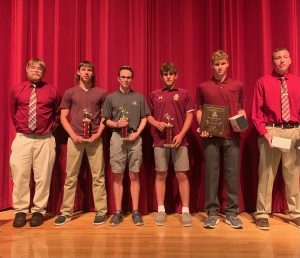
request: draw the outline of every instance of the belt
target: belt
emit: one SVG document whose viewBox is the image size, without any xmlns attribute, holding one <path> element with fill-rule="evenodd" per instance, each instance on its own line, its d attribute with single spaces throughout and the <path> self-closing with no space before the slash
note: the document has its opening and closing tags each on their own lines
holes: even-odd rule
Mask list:
<svg viewBox="0 0 300 258">
<path fill-rule="evenodd" d="M 299 123 L 282 123 L 278 124 L 274 123 L 266 123 L 266 126 L 275 127 L 281 128 L 284 129 L 296 128 L 299 127 Z"/>
<path fill-rule="evenodd" d="M 31 133 L 33 134 L 26 134 L 17 132 L 16 135 L 28 138 L 37 139 L 44 139 L 48 138 L 52 136 L 52 132 L 50 132 L 46 134 L 42 135 L 38 134 Z"/>
</svg>

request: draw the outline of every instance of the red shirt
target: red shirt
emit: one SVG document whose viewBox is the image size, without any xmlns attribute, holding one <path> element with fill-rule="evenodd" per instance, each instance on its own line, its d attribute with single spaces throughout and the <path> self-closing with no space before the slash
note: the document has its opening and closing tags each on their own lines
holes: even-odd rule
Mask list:
<svg viewBox="0 0 300 258">
<path fill-rule="evenodd" d="M 274 72 L 270 75 L 267 75 L 262 77 L 257 80 L 254 95 L 252 113 L 252 119 L 254 124 L 260 135 L 267 133 L 266 127 L 266 123 L 274 123 L 278 124 L 287 123 L 282 120 L 281 115 L 281 83 L 280 76 Z M 287 73 L 285 76 L 285 80 L 287 84 L 290 110 L 290 119 L 289 123 L 299 123 L 300 121 L 299 115 L 300 109 L 300 77 Z"/>
<path fill-rule="evenodd" d="M 37 93 L 37 128 L 32 132 L 28 127 L 28 121 L 29 103 L 30 97 L 33 87 L 31 81 L 26 81 L 13 88 L 11 94 L 11 117 L 17 132 L 27 134 L 33 134 L 31 133 L 42 135 L 46 134 L 52 131 L 55 123 L 58 124 L 60 117 L 59 118 L 60 113 L 59 110 L 60 98 L 56 88 L 49 84 L 44 82 L 37 83 L 36 91 Z"/>
<path fill-rule="evenodd" d="M 150 96 L 149 108 L 151 113 L 155 120 L 159 121 L 168 122 L 164 115 L 168 113 L 171 117 L 175 118 L 169 123 L 173 124 L 173 128 L 174 136 L 181 132 L 184 122 L 186 118 L 186 113 L 194 111 L 193 103 L 187 90 L 175 87 L 171 89 L 164 88 L 153 91 Z M 151 127 L 151 131 L 154 141 L 153 146 L 156 147 L 163 146 L 165 143 L 165 139 L 166 137 L 165 132 L 161 132 L 154 127 Z M 181 144 L 183 146 L 188 146 L 188 142 L 185 136 Z"/>
<path fill-rule="evenodd" d="M 107 94 L 104 90 L 98 87 L 93 87 L 87 91 L 83 90 L 80 86 L 75 86 L 75 87 L 68 89 L 64 94 L 60 107 L 63 109 L 70 109 L 71 121 L 70 123 L 72 128 L 77 135 L 83 135 L 83 120 L 85 117 L 83 110 L 87 108 L 87 110 L 91 114 L 87 117 L 91 119 L 91 133 L 97 133 L 100 124 L 101 116 L 101 109 L 103 105 L 105 98 Z"/>
<path fill-rule="evenodd" d="M 197 89 L 196 96 L 196 102 L 199 110 L 203 104 L 207 104 L 225 106 L 229 106 L 229 116 L 231 117 L 237 114 L 240 109 L 243 109 L 244 95 L 244 88 L 243 84 L 239 81 L 228 78 L 226 78 L 223 82 L 219 82 L 213 78 L 200 84 Z M 239 133 L 234 132 L 232 128 L 228 122 L 227 126 L 226 139 L 239 139 Z"/>
</svg>

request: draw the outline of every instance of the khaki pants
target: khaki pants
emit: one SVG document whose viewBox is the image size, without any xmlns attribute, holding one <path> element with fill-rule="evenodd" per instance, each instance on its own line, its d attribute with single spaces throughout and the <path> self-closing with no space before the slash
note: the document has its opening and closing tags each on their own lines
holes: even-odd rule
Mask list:
<svg viewBox="0 0 300 258">
<path fill-rule="evenodd" d="M 63 203 L 61 209 L 62 215 L 67 215 L 71 216 L 73 212 L 74 201 L 76 188 L 77 184 L 77 180 L 84 152 L 85 150 L 89 161 L 90 168 L 92 176 L 92 186 L 95 209 L 99 214 L 105 215 L 107 212 L 107 201 L 105 183 L 105 175 L 104 164 L 103 151 L 102 140 L 100 139 L 93 143 L 87 143 L 75 144 L 69 136 L 67 146 L 67 157 L 66 174 L 66 178 L 64 188 L 64 194 Z"/>
<path fill-rule="evenodd" d="M 300 203 L 299 180 L 299 171 L 300 167 L 299 162 L 299 149 L 298 151 L 300 135 L 299 134 L 299 128 L 285 129 L 273 127 L 267 127 L 268 133 L 273 136 L 277 136 L 292 139 L 292 145 L 290 150 L 286 150 L 277 148 L 271 148 L 264 137 L 260 137 L 258 140 L 260 154 L 259 171 L 259 180 L 258 189 L 256 218 L 268 218 L 271 212 L 273 183 L 276 176 L 280 161 L 282 158 L 282 171 L 285 184 L 285 193 L 289 210 L 289 214 L 292 219 L 300 217 Z"/>
<path fill-rule="evenodd" d="M 48 200 L 53 166 L 55 159 L 55 140 L 52 134 L 42 135 L 26 135 L 21 133 L 17 133 L 11 147 L 10 165 L 11 169 L 14 186 L 13 189 L 13 205 L 15 209 L 15 213 L 22 212 L 27 213 L 29 212 L 30 198 L 30 191 L 29 187 L 31 172 L 33 170 L 35 185 L 35 192 L 33 200 L 33 207 L 31 208 L 31 212 L 39 212 L 45 215 Z"/>
</svg>

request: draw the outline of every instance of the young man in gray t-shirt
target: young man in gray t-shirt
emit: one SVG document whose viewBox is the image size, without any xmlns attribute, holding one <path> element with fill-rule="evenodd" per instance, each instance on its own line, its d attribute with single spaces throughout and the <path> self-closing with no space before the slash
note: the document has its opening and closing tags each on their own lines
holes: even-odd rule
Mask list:
<svg viewBox="0 0 300 258">
<path fill-rule="evenodd" d="M 143 225 L 143 220 L 139 211 L 138 210 L 140 187 L 139 177 L 138 173 L 142 162 L 142 139 L 140 135 L 146 124 L 146 116 L 149 115 L 149 111 L 143 95 L 131 89 L 131 86 L 134 74 L 132 68 L 127 66 L 123 66 L 119 68 L 118 79 L 120 86 L 114 93 L 108 95 L 105 101 L 103 109 L 103 115 L 106 125 L 112 129 L 112 136 L 110 142 L 110 162 L 113 175 L 113 187 L 116 211 L 110 221 L 110 225 L 115 226 L 122 222 L 122 203 L 123 187 L 122 183 L 126 166 L 128 163 L 130 180 L 131 184 L 130 187 L 133 210 L 132 217 L 134 225 Z"/>
</svg>

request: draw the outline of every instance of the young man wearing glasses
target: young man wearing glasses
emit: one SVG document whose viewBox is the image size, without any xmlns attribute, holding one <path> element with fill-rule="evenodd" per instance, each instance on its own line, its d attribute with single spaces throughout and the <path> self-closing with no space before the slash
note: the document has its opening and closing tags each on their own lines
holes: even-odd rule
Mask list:
<svg viewBox="0 0 300 258">
<path fill-rule="evenodd" d="M 110 143 L 110 162 L 113 175 L 113 188 L 115 203 L 115 207 L 116 211 L 110 221 L 110 226 L 115 226 L 122 222 L 122 205 L 123 187 L 122 183 L 126 166 L 128 164 L 129 175 L 130 179 L 130 188 L 133 210 L 132 217 L 134 225 L 143 225 L 143 219 L 138 209 L 140 188 L 139 173 L 142 160 L 142 139 L 140 135 L 146 124 L 146 116 L 149 115 L 148 107 L 142 94 L 135 91 L 131 88 L 134 73 L 131 67 L 127 66 L 123 66 L 119 68 L 118 76 L 118 80 L 120 84 L 119 88 L 113 93 L 108 95 L 105 101 L 103 109 L 103 115 L 106 125 L 111 128 L 112 132 Z"/>
</svg>

